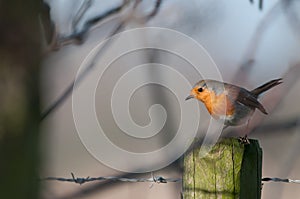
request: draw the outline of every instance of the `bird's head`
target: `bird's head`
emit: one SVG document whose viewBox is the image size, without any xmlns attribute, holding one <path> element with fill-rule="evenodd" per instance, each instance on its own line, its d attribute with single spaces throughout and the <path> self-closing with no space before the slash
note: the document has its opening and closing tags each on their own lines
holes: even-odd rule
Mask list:
<svg viewBox="0 0 300 199">
<path fill-rule="evenodd" d="M 205 80 L 202 80 L 195 84 L 195 85 L 192 89 L 189 96 L 184 100 L 188 100 L 194 98 L 195 98 L 203 102 L 205 102 L 210 95 L 210 93 L 209 89 Z"/>
</svg>

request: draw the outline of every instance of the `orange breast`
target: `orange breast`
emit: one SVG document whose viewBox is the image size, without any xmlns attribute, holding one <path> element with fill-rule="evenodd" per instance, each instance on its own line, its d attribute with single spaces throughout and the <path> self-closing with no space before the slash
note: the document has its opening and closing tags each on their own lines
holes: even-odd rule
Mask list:
<svg viewBox="0 0 300 199">
<path fill-rule="evenodd" d="M 201 95 L 200 99 L 205 105 L 209 113 L 213 116 L 224 116 L 226 111 L 226 116 L 232 115 L 234 112 L 234 107 L 233 105 L 226 95 L 227 94 L 214 95 L 216 94 L 212 91 L 206 90 L 205 92 L 201 93 L 202 97 Z M 226 110 L 225 108 L 226 106 Z"/>
</svg>

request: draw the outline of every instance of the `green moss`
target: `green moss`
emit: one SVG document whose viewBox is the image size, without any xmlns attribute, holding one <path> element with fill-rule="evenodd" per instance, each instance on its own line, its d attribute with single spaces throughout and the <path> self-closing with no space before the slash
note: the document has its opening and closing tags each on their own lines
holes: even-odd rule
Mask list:
<svg viewBox="0 0 300 199">
<path fill-rule="evenodd" d="M 240 198 L 240 183 L 241 171 L 247 172 L 247 168 L 242 168 L 242 164 L 244 156 L 245 147 L 235 138 L 227 138 L 219 141 L 209 152 L 205 157 L 199 156 L 200 152 L 200 148 L 195 149 L 189 154 L 184 157 L 184 170 L 183 181 L 184 199 L 190 199 L 203 198 L 207 199 L 218 198 L 227 199 Z M 201 149 L 207 150 L 208 146 Z M 249 157 L 258 159 L 254 156 Z M 252 140 L 250 145 L 254 143 Z M 258 147 L 256 144 L 254 147 Z"/>
</svg>

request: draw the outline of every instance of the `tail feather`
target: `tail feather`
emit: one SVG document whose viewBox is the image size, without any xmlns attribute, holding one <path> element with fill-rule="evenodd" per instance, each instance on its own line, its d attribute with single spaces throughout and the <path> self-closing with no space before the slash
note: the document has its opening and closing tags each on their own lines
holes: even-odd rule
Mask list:
<svg viewBox="0 0 300 199">
<path fill-rule="evenodd" d="M 257 97 L 262 93 L 272 88 L 277 85 L 281 84 L 282 82 L 282 78 L 278 78 L 280 79 L 275 79 L 270 81 L 266 83 L 261 86 L 260 86 L 250 92 L 253 94 Z"/>
</svg>

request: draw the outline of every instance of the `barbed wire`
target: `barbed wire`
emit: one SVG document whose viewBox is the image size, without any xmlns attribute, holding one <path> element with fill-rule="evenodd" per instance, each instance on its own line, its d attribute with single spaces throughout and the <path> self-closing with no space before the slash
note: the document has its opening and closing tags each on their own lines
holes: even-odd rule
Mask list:
<svg viewBox="0 0 300 199">
<path fill-rule="evenodd" d="M 47 177 L 40 180 L 54 181 L 71 182 L 82 185 L 83 184 L 88 182 L 99 181 L 103 181 L 108 180 L 112 181 L 131 182 L 150 182 L 158 184 L 162 183 L 175 182 L 182 182 L 182 178 L 166 178 L 162 176 L 154 176 L 152 172 L 150 178 L 136 178 L 120 177 L 116 176 L 96 177 L 91 177 L 81 178 L 75 177 L 74 173 L 71 173 L 71 178 L 51 177 Z M 285 179 L 274 177 L 264 177 L 266 178 L 262 178 L 262 182 L 276 182 L 293 183 L 300 184 L 300 180 L 297 180 L 285 178 Z"/>
<path fill-rule="evenodd" d="M 180 178 L 166 178 L 162 176 L 154 176 L 152 173 L 150 178 L 130 178 L 113 176 L 99 177 L 91 177 L 81 178 L 75 177 L 75 176 L 72 172 L 71 174 L 72 178 L 51 177 L 49 177 L 41 179 L 42 180 L 46 180 L 50 181 L 51 180 L 55 181 L 72 182 L 80 185 L 88 182 L 99 181 L 111 180 L 112 181 L 132 182 L 150 182 L 158 184 L 162 183 L 175 182 L 180 182 L 183 180 Z"/>
<path fill-rule="evenodd" d="M 262 179 L 262 181 L 267 182 L 280 182 L 289 183 L 293 183 L 300 184 L 300 180 L 287 179 L 275 178 L 266 177 Z"/>
</svg>

